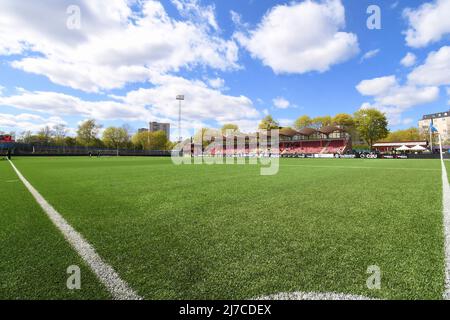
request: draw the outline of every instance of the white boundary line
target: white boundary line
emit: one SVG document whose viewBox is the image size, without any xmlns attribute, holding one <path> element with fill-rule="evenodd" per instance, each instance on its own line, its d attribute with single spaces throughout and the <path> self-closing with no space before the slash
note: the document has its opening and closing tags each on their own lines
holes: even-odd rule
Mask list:
<svg viewBox="0 0 450 320">
<path fill-rule="evenodd" d="M 422 171 L 439 171 L 439 169 L 419 168 L 411 168 L 397 167 L 399 168 L 391 167 L 380 167 L 352 166 L 343 166 L 321 165 L 301 165 L 297 164 L 293 165 L 287 164 L 282 164 L 281 167 L 298 167 L 319 168 L 327 168 L 348 169 L 371 169 L 392 170 L 397 170 L 395 171 L 401 170 Z"/>
<path fill-rule="evenodd" d="M 443 193 L 443 223 L 444 231 L 445 265 L 445 280 L 443 298 L 446 300 L 450 300 L 450 188 L 446 169 L 442 153 L 441 154 L 442 177 Z"/>
<path fill-rule="evenodd" d="M 92 246 L 84 239 L 82 235 L 75 230 L 40 194 L 24 177 L 11 161 L 9 159 L 9 162 L 19 178 L 23 183 L 53 223 L 58 228 L 65 238 L 92 270 L 98 278 L 106 287 L 115 300 L 141 300 L 142 298 L 123 280 L 120 277 L 110 265 L 103 261 Z"/>
<path fill-rule="evenodd" d="M 279 293 L 266 296 L 258 297 L 253 300 L 377 300 L 375 299 L 358 295 L 329 292 L 324 293 L 316 292 L 282 292 L 284 293 Z"/>
</svg>

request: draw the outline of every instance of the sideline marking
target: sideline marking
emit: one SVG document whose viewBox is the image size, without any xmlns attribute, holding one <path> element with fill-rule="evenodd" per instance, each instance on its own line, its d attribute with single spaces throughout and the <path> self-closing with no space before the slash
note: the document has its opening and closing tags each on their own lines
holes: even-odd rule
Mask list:
<svg viewBox="0 0 450 320">
<path fill-rule="evenodd" d="M 329 292 L 324 293 L 316 292 L 282 292 L 284 293 L 279 293 L 266 296 L 258 297 L 253 300 L 377 300 L 375 299 L 358 295 Z"/>
<path fill-rule="evenodd" d="M 441 155 L 442 176 L 443 192 L 443 223 L 444 231 L 445 265 L 445 280 L 443 298 L 446 300 L 450 300 L 450 188 L 446 169 L 444 161 L 442 154 Z"/>
<path fill-rule="evenodd" d="M 142 297 L 135 293 L 125 281 L 120 278 L 113 268 L 102 259 L 91 245 L 84 239 L 82 235 L 75 230 L 42 196 L 26 179 L 9 159 L 8 160 L 17 175 L 53 223 L 58 228 L 65 238 L 87 264 L 116 300 L 142 300 Z"/>
<path fill-rule="evenodd" d="M 421 168 L 411 168 L 397 167 L 399 168 L 391 167 L 377 167 L 355 166 L 343 166 L 321 165 L 301 165 L 297 164 L 295 165 L 287 164 L 283 164 L 279 167 L 300 167 L 321 168 L 328 168 L 349 169 L 371 169 L 392 170 L 401 170 L 422 171 L 438 171 L 441 169 Z"/>
</svg>

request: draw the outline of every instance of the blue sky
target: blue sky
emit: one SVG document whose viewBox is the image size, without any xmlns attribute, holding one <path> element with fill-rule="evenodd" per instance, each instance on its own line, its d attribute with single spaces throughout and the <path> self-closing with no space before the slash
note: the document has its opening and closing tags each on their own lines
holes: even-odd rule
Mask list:
<svg viewBox="0 0 450 320">
<path fill-rule="evenodd" d="M 344 112 L 352 113 L 362 107 L 375 107 L 387 113 L 392 129 L 415 126 L 423 114 L 447 110 L 449 106 L 450 68 L 450 0 L 423 1 L 407 0 L 394 1 L 334 0 L 312 1 L 264 1 L 248 0 L 212 1 L 201 0 L 133 1 L 117 0 L 109 1 L 69 1 L 41 0 L 38 4 L 5 0 L 0 5 L 0 100 L 0 131 L 35 131 L 45 125 L 66 124 L 73 132 L 79 122 L 93 117 L 105 126 L 127 124 L 134 129 L 145 126 L 148 120 L 170 121 L 173 129 L 172 139 L 176 136 L 177 94 L 186 94 L 186 100 L 183 104 L 183 136 L 202 126 L 217 127 L 229 122 L 237 123 L 245 131 L 253 131 L 263 115 L 270 114 L 283 125 L 290 125 L 299 115 L 317 116 Z M 369 30 L 366 23 L 370 15 L 366 11 L 370 5 L 378 5 L 381 10 L 381 30 Z M 67 10 L 73 4 L 79 11 Z"/>
</svg>

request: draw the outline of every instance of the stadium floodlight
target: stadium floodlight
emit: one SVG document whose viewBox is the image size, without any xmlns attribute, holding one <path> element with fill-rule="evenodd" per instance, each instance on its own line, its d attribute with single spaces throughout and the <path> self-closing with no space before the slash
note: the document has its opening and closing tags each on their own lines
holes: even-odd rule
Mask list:
<svg viewBox="0 0 450 320">
<path fill-rule="evenodd" d="M 179 140 L 180 144 L 182 142 L 181 129 L 181 101 L 185 100 L 184 99 L 184 95 L 177 95 L 175 99 L 179 101 L 179 111 L 178 124 L 179 136 Z"/>
</svg>

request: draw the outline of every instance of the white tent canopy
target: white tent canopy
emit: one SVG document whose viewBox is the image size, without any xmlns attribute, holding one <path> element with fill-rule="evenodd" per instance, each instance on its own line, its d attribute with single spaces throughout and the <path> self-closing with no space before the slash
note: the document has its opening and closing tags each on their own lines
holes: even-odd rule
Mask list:
<svg viewBox="0 0 450 320">
<path fill-rule="evenodd" d="M 411 149 L 405 145 L 403 145 L 395 150 L 400 151 L 406 151 L 413 150 Z"/>
<path fill-rule="evenodd" d="M 423 151 L 427 150 L 427 149 L 421 146 L 417 145 L 413 147 L 409 150 L 414 151 Z"/>
</svg>

